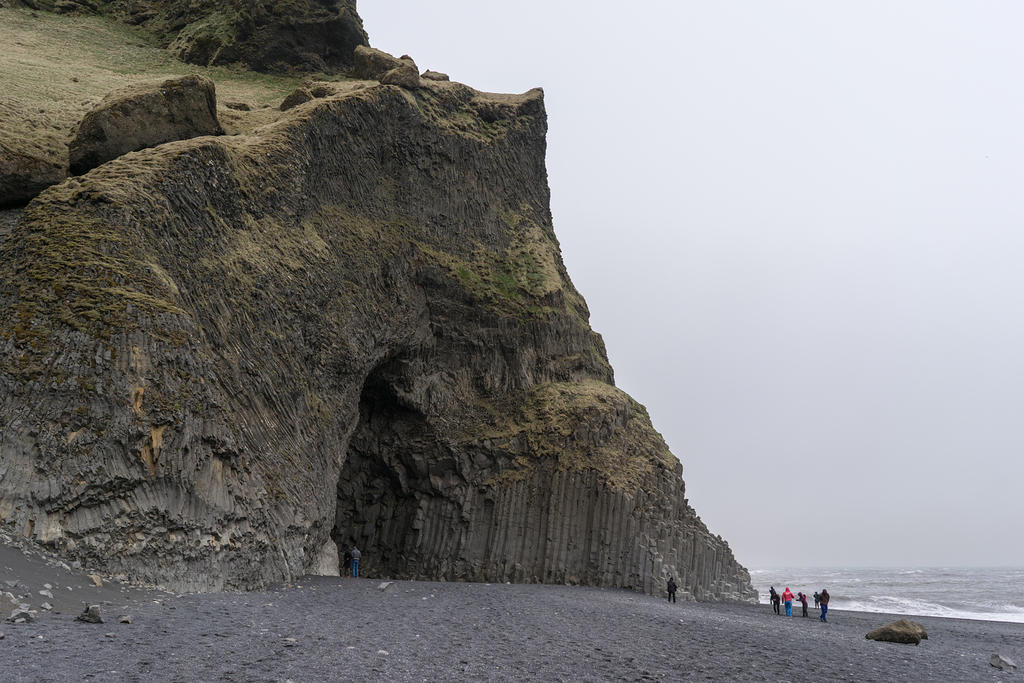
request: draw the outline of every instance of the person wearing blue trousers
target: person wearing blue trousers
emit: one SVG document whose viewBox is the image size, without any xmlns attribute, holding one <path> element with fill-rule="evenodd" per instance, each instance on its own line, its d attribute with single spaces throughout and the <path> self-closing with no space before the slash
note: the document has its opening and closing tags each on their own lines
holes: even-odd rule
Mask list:
<svg viewBox="0 0 1024 683">
<path fill-rule="evenodd" d="M 351 553 L 351 569 L 353 578 L 358 578 L 359 574 L 359 566 L 361 555 L 361 553 L 357 547 L 353 546 Z"/>
<path fill-rule="evenodd" d="M 784 603 L 785 607 L 786 616 L 792 616 L 792 606 L 794 598 L 795 597 L 788 586 L 787 586 L 781 597 Z"/>
</svg>

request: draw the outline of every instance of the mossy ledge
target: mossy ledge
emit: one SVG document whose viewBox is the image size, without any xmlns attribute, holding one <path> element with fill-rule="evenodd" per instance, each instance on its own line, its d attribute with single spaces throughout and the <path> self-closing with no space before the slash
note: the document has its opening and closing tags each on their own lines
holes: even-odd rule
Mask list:
<svg viewBox="0 0 1024 683">
<path fill-rule="evenodd" d="M 432 82 L 415 91 L 356 81 L 332 96 L 305 103 L 246 135 L 196 138 L 131 153 L 41 193 L 0 246 L 0 518 L 42 543 L 115 574 L 180 590 L 251 589 L 313 571 L 329 571 L 340 543 L 359 542 L 370 574 L 427 578 L 578 582 L 659 591 L 670 574 L 691 598 L 750 599 L 749 577 L 720 538 L 710 534 L 685 500 L 681 470 L 640 405 L 615 388 L 601 339 L 589 326 L 587 306 L 566 275 L 552 227 L 544 162 L 546 123 L 541 90 L 515 96 L 480 93 L 458 83 Z"/>
</svg>

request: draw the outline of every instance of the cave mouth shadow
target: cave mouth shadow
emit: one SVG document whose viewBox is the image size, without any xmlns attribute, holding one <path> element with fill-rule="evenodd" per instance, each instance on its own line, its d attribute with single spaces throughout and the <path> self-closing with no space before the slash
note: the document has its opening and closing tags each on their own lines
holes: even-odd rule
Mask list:
<svg viewBox="0 0 1024 683">
<path fill-rule="evenodd" d="M 421 545 L 425 513 L 424 499 L 436 495 L 430 481 L 431 464 L 445 457 L 434 430 L 411 396 L 406 394 L 402 359 L 393 359 L 381 365 L 367 376 L 360 397 L 358 422 L 350 438 L 345 460 L 337 483 L 337 509 L 332 537 L 337 546 L 340 558 L 355 545 L 361 550 L 360 575 L 371 577 L 410 578 L 427 576 L 430 572 L 422 566 L 424 557 L 430 554 Z"/>
</svg>

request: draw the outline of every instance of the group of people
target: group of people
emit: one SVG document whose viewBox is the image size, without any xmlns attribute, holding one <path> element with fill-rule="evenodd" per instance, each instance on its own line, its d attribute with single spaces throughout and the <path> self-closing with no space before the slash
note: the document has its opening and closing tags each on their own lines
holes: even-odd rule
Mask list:
<svg viewBox="0 0 1024 683">
<path fill-rule="evenodd" d="M 792 616 L 792 609 L 794 600 L 798 600 L 802 606 L 802 617 L 808 617 L 808 596 L 802 592 L 798 592 L 795 596 L 787 586 L 781 595 L 771 586 L 770 591 L 770 598 L 773 609 L 776 614 L 781 615 L 780 604 L 784 604 L 786 616 Z M 830 597 L 827 589 L 823 589 L 813 594 L 814 605 L 816 609 L 820 608 L 820 621 L 827 622 L 827 613 Z M 677 585 L 673 577 L 669 577 L 667 585 L 668 602 L 676 602 Z"/>
<path fill-rule="evenodd" d="M 780 608 L 780 603 L 784 604 L 786 616 L 792 616 L 792 608 L 794 599 L 799 600 L 802 606 L 802 617 L 808 617 L 808 596 L 802 592 L 798 592 L 795 596 L 787 586 L 781 596 L 771 585 L 770 590 L 770 599 L 773 610 L 777 615 L 781 615 Z M 827 614 L 830 597 L 827 589 L 823 589 L 813 594 L 814 605 L 816 609 L 820 608 L 820 621 L 827 622 Z"/>
</svg>

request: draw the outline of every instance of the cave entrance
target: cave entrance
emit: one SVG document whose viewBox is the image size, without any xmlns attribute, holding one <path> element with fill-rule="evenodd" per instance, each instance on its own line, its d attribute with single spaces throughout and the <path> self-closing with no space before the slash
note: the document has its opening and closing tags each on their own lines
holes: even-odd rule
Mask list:
<svg viewBox="0 0 1024 683">
<path fill-rule="evenodd" d="M 372 577 L 412 578 L 430 576 L 433 572 L 425 565 L 432 553 L 423 546 L 423 528 L 438 493 L 431 484 L 431 474 L 439 465 L 450 461 L 425 415 L 417 406 L 415 397 L 406 392 L 403 361 L 393 360 L 376 369 L 366 380 L 360 398 L 358 423 L 351 436 L 346 457 L 337 486 L 337 509 L 333 537 L 341 555 L 355 544 L 361 551 L 360 574 Z"/>
</svg>

